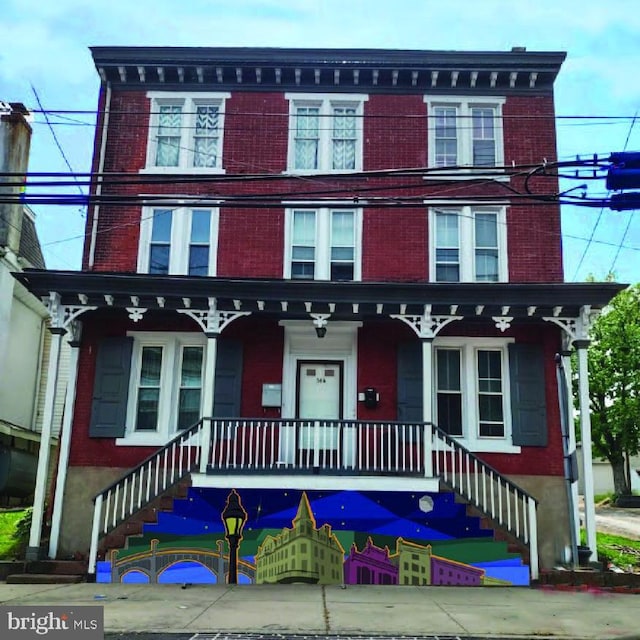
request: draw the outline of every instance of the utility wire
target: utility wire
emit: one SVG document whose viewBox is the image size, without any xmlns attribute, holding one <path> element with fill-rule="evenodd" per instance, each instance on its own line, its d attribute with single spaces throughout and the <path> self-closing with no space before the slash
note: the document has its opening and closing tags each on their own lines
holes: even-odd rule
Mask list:
<svg viewBox="0 0 640 640">
<path fill-rule="evenodd" d="M 575 281 L 591 244 L 603 214 L 606 205 L 603 205 L 600 211 L 593 227 L 588 241 L 584 248 L 577 266 L 572 280 Z M 620 246 L 617 251 L 608 273 L 612 272 L 620 252 L 620 248 L 625 238 L 630 225 L 633 212 L 630 212 L 629 220 Z M 637 109 L 632 120 L 624 143 L 623 150 L 626 151 L 631 134 L 639 111 Z M 609 196 L 611 192 L 609 190 L 606 195 Z"/>
<path fill-rule="evenodd" d="M 39 96 L 33 84 L 30 85 L 40 109 L 44 116 L 47 124 L 48 125 L 55 143 L 61 155 L 72 176 L 75 173 L 65 153 L 53 127 L 53 126 L 48 117 L 48 112 L 43 109 Z M 85 194 L 79 184 L 78 188 L 81 194 Z"/>
</svg>

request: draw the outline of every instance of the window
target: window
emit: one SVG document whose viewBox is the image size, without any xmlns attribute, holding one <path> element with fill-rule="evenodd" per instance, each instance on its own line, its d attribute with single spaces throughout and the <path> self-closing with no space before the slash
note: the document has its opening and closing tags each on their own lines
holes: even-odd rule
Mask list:
<svg viewBox="0 0 640 640">
<path fill-rule="evenodd" d="M 346 95 L 326 96 L 311 94 L 287 94 L 286 98 L 290 101 L 290 130 L 288 170 L 298 172 L 329 171 L 357 171 L 362 169 L 362 136 L 363 104 L 367 99 L 367 95 Z"/>
<path fill-rule="evenodd" d="M 425 97 L 429 110 L 428 142 L 429 152 L 429 167 L 459 167 L 463 169 L 471 167 L 495 167 L 504 165 L 502 129 L 502 107 L 505 99 L 487 98 L 477 98 L 471 101 L 445 97 Z M 442 179 L 437 173 L 433 176 Z"/>
<path fill-rule="evenodd" d="M 130 332 L 134 339 L 129 394 L 126 436 L 120 441 L 125 444 L 162 444 L 172 437 L 177 431 L 190 427 L 201 418 L 203 369 L 205 350 L 205 337 L 199 333 Z"/>
<path fill-rule="evenodd" d="M 445 207 L 431 209 L 430 214 L 430 280 L 434 282 L 507 282 L 506 215 L 504 207 L 493 208 L 465 206 L 456 208 Z"/>
<path fill-rule="evenodd" d="M 218 223 L 219 214 L 217 209 L 197 209 L 179 208 L 173 209 L 144 207 L 142 211 L 138 260 L 138 273 L 203 276 L 211 276 L 216 274 Z"/>
<path fill-rule="evenodd" d="M 174 92 L 150 92 L 146 95 L 151 99 L 151 112 L 146 166 L 144 171 L 153 172 L 173 172 L 184 171 L 207 172 L 222 172 L 222 143 L 224 127 L 224 105 L 229 93 L 200 93 L 191 95 Z"/>
<path fill-rule="evenodd" d="M 514 451 L 520 449 L 511 444 L 510 424 L 508 407 L 510 406 L 508 360 L 507 346 L 511 339 L 493 338 L 437 338 L 434 342 L 434 386 L 436 422 L 441 429 L 450 435 L 459 438 L 472 450 L 498 451 Z"/>
<path fill-rule="evenodd" d="M 345 209 L 322 209 L 295 209 L 287 210 L 287 227 L 285 253 L 284 277 L 293 279 L 351 281 L 360 279 L 361 210 Z"/>
</svg>

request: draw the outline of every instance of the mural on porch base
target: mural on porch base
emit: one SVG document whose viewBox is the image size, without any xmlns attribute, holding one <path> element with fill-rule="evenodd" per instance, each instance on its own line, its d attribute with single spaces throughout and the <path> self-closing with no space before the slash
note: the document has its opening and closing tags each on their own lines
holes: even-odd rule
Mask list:
<svg viewBox="0 0 640 640">
<path fill-rule="evenodd" d="M 243 489 L 236 492 L 226 489 L 190 488 L 186 499 L 175 500 L 173 512 L 158 512 L 158 523 L 145 524 L 142 537 L 130 537 L 126 548 L 110 551 L 106 560 L 98 563 L 97 582 L 154 583 L 228 583 L 232 574 L 240 584 L 298 583 L 337 584 L 438 585 L 489 586 L 500 585 L 529 585 L 529 569 L 518 555 L 508 551 L 506 542 L 493 541 L 493 531 L 480 528 L 479 518 L 467 516 L 464 504 L 456 503 L 452 493 L 438 493 Z M 232 539 L 223 522 L 233 493 L 236 497 L 244 523 L 239 535 Z M 230 557 L 230 539 L 238 548 Z"/>
</svg>

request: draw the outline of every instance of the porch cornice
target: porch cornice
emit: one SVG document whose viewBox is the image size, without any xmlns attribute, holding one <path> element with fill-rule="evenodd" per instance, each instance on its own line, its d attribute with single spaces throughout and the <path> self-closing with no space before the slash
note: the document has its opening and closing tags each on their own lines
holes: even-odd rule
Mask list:
<svg viewBox="0 0 640 640">
<path fill-rule="evenodd" d="M 308 317 L 308 313 L 330 313 L 333 319 L 351 319 L 366 316 L 398 314 L 422 314 L 427 304 L 434 314 L 486 318 L 503 317 L 541 319 L 547 317 L 579 317 L 581 307 L 588 306 L 595 311 L 602 309 L 626 285 L 615 283 L 437 283 L 415 282 L 342 282 L 176 276 L 120 273 L 61 271 L 28 269 L 13 276 L 35 295 L 43 299 L 55 291 L 63 305 L 85 305 L 100 308 L 125 308 L 138 307 L 151 310 L 207 309 L 211 298 L 216 298 L 217 310 L 275 314 L 291 317 Z"/>
</svg>

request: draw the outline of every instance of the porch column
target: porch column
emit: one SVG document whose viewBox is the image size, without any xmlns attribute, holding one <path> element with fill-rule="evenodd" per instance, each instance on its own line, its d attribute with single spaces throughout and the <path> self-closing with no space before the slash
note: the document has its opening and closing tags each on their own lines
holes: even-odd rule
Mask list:
<svg viewBox="0 0 640 640">
<path fill-rule="evenodd" d="M 200 468 L 200 473 L 205 473 L 209 462 L 209 452 L 211 447 L 213 423 L 206 418 L 213 418 L 215 390 L 215 373 L 217 353 L 217 339 L 219 334 L 216 332 L 206 332 L 207 340 L 207 345 L 204 372 L 202 414 L 204 420 L 201 449 Z"/>
<path fill-rule="evenodd" d="M 69 373 L 65 401 L 63 422 L 61 428 L 59 458 L 57 470 L 48 557 L 56 558 L 60 532 L 66 477 L 67 472 L 74 412 L 74 406 L 76 390 L 81 327 L 80 322 L 73 322 L 70 326 L 70 334 L 69 344 L 71 348 L 69 367 Z"/>
<path fill-rule="evenodd" d="M 423 421 L 430 424 L 424 426 L 424 473 L 425 477 L 433 477 L 433 457 L 432 453 L 433 449 L 432 432 L 433 416 L 432 399 L 433 395 L 432 391 L 433 351 L 433 338 L 422 338 L 423 382 L 423 387 L 422 391 L 423 403 Z"/>
<path fill-rule="evenodd" d="M 47 382 L 37 469 L 32 518 L 29 540 L 25 556 L 27 561 L 33 561 L 39 559 L 40 553 L 41 531 L 42 527 L 49 469 L 51 434 L 54 415 L 55 401 L 59 371 L 60 355 L 62 340 L 66 330 L 61 327 L 53 326 L 49 329 L 52 335 L 47 376 Z"/>
<path fill-rule="evenodd" d="M 592 458 L 591 428 L 589 394 L 588 367 L 587 349 L 590 342 L 587 338 L 573 341 L 578 357 L 579 399 L 580 419 L 583 460 L 584 500 L 585 527 L 587 536 L 587 544 L 591 551 L 590 561 L 597 561 L 595 511 L 594 488 Z"/>
<path fill-rule="evenodd" d="M 207 338 L 207 346 L 205 360 L 203 385 L 202 412 L 203 423 L 202 436 L 200 443 L 201 449 L 199 472 L 205 474 L 209 463 L 209 452 L 211 447 L 213 425 L 211 420 L 213 416 L 215 392 L 215 374 L 217 354 L 217 339 L 226 326 L 238 318 L 249 315 L 251 312 L 229 311 L 218 311 L 216 298 L 210 296 L 207 309 L 192 309 L 190 299 L 182 298 L 186 308 L 176 310 L 180 313 L 190 317 L 199 324 Z"/>
</svg>

